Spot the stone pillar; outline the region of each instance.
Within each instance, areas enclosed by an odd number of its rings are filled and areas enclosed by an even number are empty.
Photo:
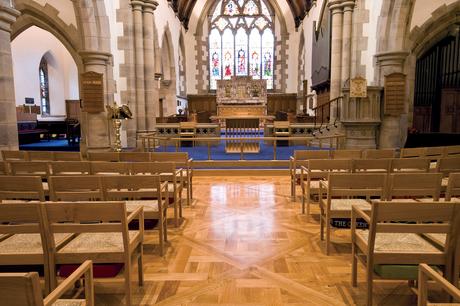
[[[342,59],[341,84],[342,88],[344,87],[346,82],[350,79],[351,55],[352,33],[352,25],[353,9],[355,4],[354,1],[348,1],[342,4],[343,6],[343,17],[342,40]]]
[[[145,128],[151,132],[155,126],[155,118],[156,116],[155,107],[158,102],[158,93],[157,82],[155,79],[155,70],[154,37],[155,33],[154,28],[154,17],[153,13],[158,5],[158,2],[154,0],[144,0],[143,22],[144,40],[144,67],[145,89],[145,106],[146,124]]]
[[[331,32],[332,30],[331,47],[331,64],[330,71],[331,69],[330,100],[334,99],[340,96],[342,81],[341,83],[342,76],[341,72],[342,60],[342,37],[343,9],[341,0],[331,0],[328,4],[331,14],[332,21],[332,25]],[[330,120],[331,122],[335,121],[337,105],[332,105],[331,108]]]
[[[19,11],[15,10],[9,0],[0,0],[0,150],[18,150],[18,136],[16,112],[16,107],[14,87],[13,67],[11,49],[11,26],[16,20],[20,13]]]
[[[384,115],[383,118],[380,130],[379,148],[401,148],[404,144],[407,134],[407,111],[397,116]],[[384,77],[392,73],[402,73],[404,69],[404,63],[409,53],[405,51],[393,51],[376,54],[377,64],[377,68],[379,72],[379,83],[384,85]],[[406,95],[407,100],[408,95]]]
[[[145,131],[146,127],[145,89],[144,70],[144,51],[143,11],[144,1],[140,0],[132,0],[131,4],[133,12],[134,36],[134,44],[135,66],[135,87],[136,94],[135,109],[135,113],[137,124],[137,131]]]
[[[110,126],[107,118],[107,114],[105,111],[100,113],[89,113],[83,112],[81,125],[82,135],[82,139],[80,145],[80,150],[84,155],[88,151],[92,151],[109,150],[111,146],[110,135],[111,126]],[[104,96],[105,106],[113,100],[109,90],[110,85],[108,77],[112,68],[108,67],[112,64],[112,55],[108,53],[96,51],[81,51],[80,53],[84,67],[84,72],[92,71],[103,74],[104,88]]]

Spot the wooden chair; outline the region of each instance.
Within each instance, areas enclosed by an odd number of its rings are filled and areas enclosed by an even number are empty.
[[[92,175],[126,175],[130,173],[130,163],[124,162],[91,162],[90,166]]]
[[[149,162],[150,160],[150,154],[147,152],[121,152],[119,153],[120,161],[123,162]]]
[[[307,166],[308,160],[315,159],[330,159],[330,151],[326,150],[294,150],[294,156],[291,156],[289,162],[290,167],[291,185],[291,196],[292,200],[296,201],[296,185],[302,185],[301,174],[301,166]]]
[[[43,203],[45,226],[45,232],[48,237],[47,241],[50,254],[50,273],[52,289],[56,286],[56,265],[79,264],[87,260],[92,260],[94,264],[103,263],[124,263],[124,284],[126,295],[126,306],[132,306],[131,269],[133,257],[138,259],[138,275],[139,285],[143,286],[143,234],[144,222],[142,206],[128,216],[124,202],[59,202],[57,203]],[[53,238],[60,234],[78,234],[63,246],[56,245]],[[139,231],[128,231],[128,224],[134,219],[139,219]]]
[[[11,150],[2,150],[1,152],[2,160],[5,161],[25,161],[26,159],[26,155],[25,151]]]
[[[399,159],[395,158],[397,159],[392,159],[391,167],[390,171],[394,173],[401,172],[429,172],[430,170],[430,161],[429,159],[419,158],[406,158],[402,159],[402,158]]]
[[[91,169],[90,162],[84,161],[57,161],[49,163],[51,175],[56,176],[64,176],[69,175],[73,176],[78,175],[87,175],[91,174]]]
[[[39,176],[0,176],[0,203],[5,200],[32,200],[45,201],[45,194],[42,182]]]
[[[56,306],[60,305],[85,306],[94,306],[94,289],[92,269],[92,261],[86,261],[43,300],[40,286],[38,273],[34,272],[26,273],[0,273],[0,296],[4,305],[13,306]],[[82,276],[84,277],[84,287],[85,299],[60,299],[66,292],[74,287],[74,284],[81,280]]]
[[[29,161],[53,161],[54,159],[54,152],[48,151],[26,151],[26,160]]]
[[[430,198],[427,200],[438,201],[440,196],[442,175],[439,173],[399,173],[395,174],[390,174],[387,192],[387,199],[390,201],[394,200],[399,202],[404,201],[412,202],[416,199],[426,199],[428,197]]]
[[[291,135],[290,122],[288,121],[274,121],[273,124],[273,136],[276,137],[280,137],[281,139],[277,141],[277,145],[281,145],[281,142],[283,142],[282,138],[285,137],[290,137]],[[284,140],[285,144],[286,143],[286,141],[288,146],[290,142]]]
[[[416,269],[418,264],[423,263],[434,265],[443,265],[445,273],[449,274],[452,268],[452,262],[454,242],[451,235],[456,225],[453,221],[459,210],[459,206],[449,202],[410,203],[404,202],[385,202],[373,201],[371,212],[366,212],[354,205],[352,211],[352,286],[357,287],[357,261],[361,259],[366,268],[367,296],[367,306],[372,305],[374,272],[382,278],[389,279],[417,279]],[[421,233],[434,233],[444,233],[448,236],[446,248],[438,248],[422,237]],[[370,225],[369,230],[356,230],[356,218],[362,218]],[[400,265],[414,265],[414,273],[401,274]]]
[[[9,170],[8,163],[6,162],[0,162],[0,175],[9,175]]]
[[[182,177],[186,178],[183,180],[184,186],[187,190],[187,205],[191,205],[191,201],[193,200],[193,159],[189,158],[187,152],[151,152],[150,155],[150,162],[174,162],[177,168],[182,169]]]
[[[440,305],[442,304],[433,304],[429,303],[428,298],[428,281],[432,280],[440,287],[452,297],[460,303],[460,290],[446,279],[440,274],[428,265],[423,263],[419,265],[418,273],[418,306],[436,305]],[[450,304],[444,303],[441,305],[448,305]],[[459,303],[455,305],[460,305]]]
[[[445,156],[448,157],[460,157],[460,145],[456,145],[458,146],[450,146],[446,147],[445,152]]]
[[[352,206],[356,206],[363,210],[370,210],[370,202],[366,199],[376,198],[384,200],[387,176],[386,174],[361,174],[351,173],[347,174],[339,173],[330,173],[327,182],[320,182],[319,201],[321,211],[320,220],[320,234],[321,240],[324,240],[324,227],[326,230],[326,255],[329,255],[330,245],[331,224],[332,218],[350,218]]]
[[[196,122],[180,122],[179,125],[179,137],[185,139],[183,140],[188,140],[192,141],[192,145],[195,146],[195,142],[194,139],[196,136]]]
[[[430,158],[430,160],[437,160],[441,158],[445,157],[446,151],[446,147],[440,146],[436,146],[438,147],[426,147],[425,150],[425,158]]]
[[[438,160],[436,171],[443,174],[442,187],[442,191],[446,191],[445,190],[448,184],[449,178],[450,173],[456,172],[460,172],[460,157],[450,157],[448,158],[442,158]]]
[[[54,154],[54,160],[57,161],[81,161],[83,160],[80,152],[65,152],[55,151]]]
[[[167,199],[167,183],[161,183],[159,175],[121,176],[107,176],[101,177],[104,193],[104,198],[109,201],[116,200],[125,200],[128,213],[135,211],[139,207],[143,207],[144,215],[144,220],[158,220],[159,236],[160,256],[164,255],[164,245],[167,240],[167,210],[168,206]]]
[[[400,152],[400,158],[424,158],[426,154],[426,147],[422,147],[420,148],[402,148]]]
[[[88,152],[87,155],[89,161],[95,161],[112,162],[116,162],[120,160],[119,153],[117,152]]]
[[[50,201],[100,201],[104,200],[104,193],[100,176],[84,175],[86,176],[52,176],[49,178],[50,194]]]
[[[145,175],[160,175],[161,182],[167,182],[167,195],[169,200],[169,204],[173,204],[175,227],[179,226],[179,222],[182,217],[182,202],[183,180],[185,180],[182,169],[177,169],[175,162],[152,162],[148,163],[131,163],[131,173],[134,175],[144,174]]]
[[[50,171],[48,162],[42,161],[17,161],[9,163],[10,167],[10,171],[12,175],[23,176],[41,176],[42,180],[46,180],[50,175]]]
[[[445,201],[456,201],[460,202],[460,198],[453,198],[456,197],[460,197],[460,172],[458,173],[450,173],[449,178],[449,182],[447,188],[446,187]]]
[[[394,149],[367,149],[363,151],[363,158],[368,159],[388,159],[395,158],[396,154],[396,150]]]
[[[381,158],[383,159],[359,159],[353,160],[353,172],[356,173],[389,173],[390,171],[392,159],[385,159]]]
[[[361,159],[362,157],[362,150],[332,150],[331,153],[332,158],[335,159]]]
[[[300,178],[302,190],[302,213],[305,214],[305,205],[307,212],[307,218],[310,214],[311,197],[319,195],[319,185],[322,180],[327,180],[329,173],[337,172],[348,173],[352,171],[352,160],[348,159],[341,160],[337,159],[336,160],[324,159],[312,159],[307,161],[307,167],[301,166],[301,174]]]

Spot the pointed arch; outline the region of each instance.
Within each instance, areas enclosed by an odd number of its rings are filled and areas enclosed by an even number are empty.
[[[183,97],[185,97],[187,93],[186,71],[186,59],[185,44],[183,32],[181,30],[179,38],[178,60],[179,80],[179,95]]]

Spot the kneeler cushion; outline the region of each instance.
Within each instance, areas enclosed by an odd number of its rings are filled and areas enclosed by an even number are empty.
[[[122,269],[124,265],[123,263],[110,263],[106,264],[93,264],[93,274],[94,278],[111,278],[117,276]],[[67,264],[63,265],[60,265],[59,270],[59,276],[64,278],[69,276],[81,265],[77,264]]]

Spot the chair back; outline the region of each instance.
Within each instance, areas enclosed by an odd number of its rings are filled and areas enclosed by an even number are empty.
[[[369,173],[389,173],[390,171],[391,163],[392,159],[355,159],[357,160],[353,160],[353,172],[356,173],[368,172]]]
[[[51,175],[55,176],[74,175],[72,176],[79,175],[89,175],[91,172],[90,162],[84,161],[56,161],[49,163],[51,171]]]
[[[125,175],[129,174],[130,170],[130,163],[126,162],[91,162],[91,174],[94,175]]]
[[[40,203],[2,203],[0,206],[0,234],[30,234],[41,233],[41,220]]]
[[[82,161],[82,157],[80,152],[65,152],[55,151],[54,154],[54,160],[57,161]]]
[[[160,182],[160,177],[157,175],[121,176],[107,176],[101,177],[103,187],[106,200],[124,200],[147,199],[157,199],[161,198],[160,193],[161,189]]]
[[[47,179],[50,174],[49,164],[45,161],[16,161],[14,162],[10,162],[10,172],[12,175],[23,176],[39,176],[43,179]]]
[[[119,153],[117,152],[88,152],[87,154],[89,162],[90,161],[95,161],[114,162],[119,161]]]
[[[460,145],[456,145],[458,146],[450,146],[446,147],[445,152],[445,156],[448,157],[460,157]]]
[[[0,162],[0,175],[7,175],[9,174],[9,170],[8,163],[6,162]]]
[[[2,305],[15,306],[44,306],[38,272],[32,272],[30,273],[0,273],[0,294],[2,301]]]
[[[362,158],[362,150],[334,150],[330,152],[333,159],[358,159]]]
[[[387,199],[391,200],[394,198],[420,198],[431,197],[435,201],[439,200],[441,188],[442,174],[438,173],[398,173],[396,174],[390,174],[387,192]]]
[[[330,157],[330,151],[326,150],[295,150],[294,153],[294,157],[296,161],[302,160],[319,159],[329,159]]]
[[[150,161],[153,162],[175,162],[176,166],[183,167],[188,166],[189,162],[188,152],[151,152],[150,155]]]
[[[149,162],[150,160],[150,154],[147,152],[121,152],[119,153],[120,161],[123,162]]]
[[[54,152],[48,151],[26,151],[26,160],[29,161],[53,161],[54,159]]]
[[[455,172],[460,172],[460,156],[458,157],[454,157],[442,158],[438,161],[437,166],[437,172],[443,173],[445,177],[449,176],[450,173]]]
[[[40,177],[36,176],[0,176],[0,201],[5,200],[32,200],[45,201],[45,196],[42,182]]]
[[[436,160],[445,156],[446,148],[447,147],[439,146],[437,147],[426,147],[425,152],[425,157],[430,159],[431,160]]]
[[[385,198],[385,191],[386,187],[387,175],[382,173],[383,174],[355,173],[330,173],[328,177],[328,201],[333,197],[377,197],[381,199]]]
[[[400,152],[400,158],[424,158],[426,153],[426,148],[424,147],[420,147],[422,148],[402,148]]]
[[[388,159],[395,158],[396,152],[396,150],[394,149],[368,149],[363,151],[363,158],[370,159]]]
[[[85,175],[81,176],[52,176],[49,178],[50,198],[53,201],[97,201],[104,200],[104,195],[102,187],[101,179],[99,176]]]
[[[25,151],[11,150],[2,150],[1,152],[2,160],[5,161],[25,161],[26,159],[26,155]]]
[[[460,172],[458,173],[450,173],[449,177],[448,184],[446,191],[445,200],[447,201],[451,201],[452,197],[460,197]]]
[[[429,159],[419,158],[406,158],[402,159],[402,158],[399,159],[395,158],[397,159],[392,159],[391,168],[391,172],[429,172],[430,168],[430,161]]]

